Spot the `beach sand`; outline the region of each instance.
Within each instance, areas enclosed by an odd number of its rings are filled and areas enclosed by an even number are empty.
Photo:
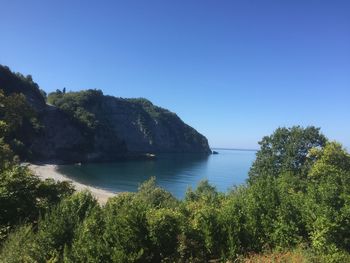
[[[88,190],[90,191],[93,196],[97,199],[100,204],[104,204],[107,202],[108,198],[116,196],[116,193],[110,192],[105,190],[90,186],[82,184],[71,179],[62,174],[57,171],[57,165],[51,164],[44,164],[40,165],[34,164],[29,164],[28,167],[33,173],[43,180],[51,178],[55,180],[56,181],[70,181],[77,191]]]

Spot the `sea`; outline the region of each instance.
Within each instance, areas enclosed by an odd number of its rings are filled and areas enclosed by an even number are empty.
[[[77,165],[59,165],[58,171],[71,179],[81,183],[113,192],[137,191],[138,187],[145,181],[151,177],[155,177],[157,184],[170,192],[177,198],[182,199],[185,195],[188,188],[195,189],[199,182],[203,180],[208,180],[211,185],[215,186],[218,191],[224,192],[228,191],[234,187],[246,183],[248,176],[248,172],[252,164],[255,159],[256,151],[252,150],[222,149],[212,149],[218,152],[218,154],[206,156],[195,154],[159,154],[155,160],[145,160],[121,161],[110,163],[93,163]]]

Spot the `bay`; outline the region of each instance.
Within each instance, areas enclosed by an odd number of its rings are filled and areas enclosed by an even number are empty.
[[[213,149],[220,154],[215,155],[203,156],[191,154],[159,154],[155,160],[122,161],[111,163],[94,163],[78,165],[59,165],[58,171],[75,181],[110,191],[114,192],[137,191],[138,186],[150,177],[155,176],[158,184],[165,189],[169,191],[177,198],[183,198],[188,187],[195,188],[201,180],[207,180],[220,191],[226,191],[231,189],[235,185],[244,184],[248,176],[248,172],[251,165],[255,158],[256,151],[217,149]]]

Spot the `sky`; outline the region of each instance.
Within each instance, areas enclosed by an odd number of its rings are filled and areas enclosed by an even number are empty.
[[[261,138],[272,133],[277,127],[298,125],[321,127],[321,131],[331,140],[339,140],[349,151],[350,142],[350,1],[294,0],[235,1],[177,0],[74,1],[35,1],[0,0],[0,64],[7,65],[14,71],[32,75],[41,88],[48,92],[64,88],[73,91],[85,89],[101,89],[105,94],[121,97],[145,97],[155,104],[177,113],[182,119],[207,137],[211,147],[250,148],[256,149]]]

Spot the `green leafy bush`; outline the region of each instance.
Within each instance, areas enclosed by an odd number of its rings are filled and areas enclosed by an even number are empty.
[[[293,149],[281,159],[279,151],[267,154],[269,160],[274,160],[270,167],[274,172],[280,165],[289,167],[270,174],[258,173],[248,184],[237,187],[227,193],[220,193],[206,181],[200,182],[196,189],[189,189],[184,200],[177,200],[168,192],[158,186],[153,178],[141,185],[137,193],[122,193],[110,199],[104,206],[100,206],[90,194],[85,192],[70,196],[61,194],[67,192],[67,186],[47,181],[38,186],[35,177],[28,177],[27,171],[5,165],[2,172],[6,183],[1,187],[2,201],[9,207],[0,210],[5,231],[10,218],[24,218],[27,222],[11,232],[3,243],[0,258],[4,262],[231,262],[253,262],[257,260],[273,260],[285,262],[348,262],[350,257],[350,155],[337,143],[329,142],[322,145],[318,143],[309,149],[310,144],[305,142],[296,144],[301,150]],[[27,213],[30,209],[44,212],[40,218]],[[20,190],[18,180],[24,176],[25,189]],[[262,149],[259,158],[264,158],[266,149]],[[38,202],[38,195],[47,200]],[[296,133],[304,134],[299,126]],[[292,169],[289,164],[300,163]],[[20,208],[11,210],[12,205]],[[15,225],[21,224],[17,220]],[[308,150],[305,155],[305,146]]]
[[[103,95],[102,91],[98,90],[89,90],[78,92],[62,92],[58,90],[58,91],[48,94],[47,102],[58,107],[79,124],[83,128],[88,132],[92,132],[99,124],[98,120],[96,119],[95,114],[91,112],[90,108],[95,106],[101,103],[101,99]]]

